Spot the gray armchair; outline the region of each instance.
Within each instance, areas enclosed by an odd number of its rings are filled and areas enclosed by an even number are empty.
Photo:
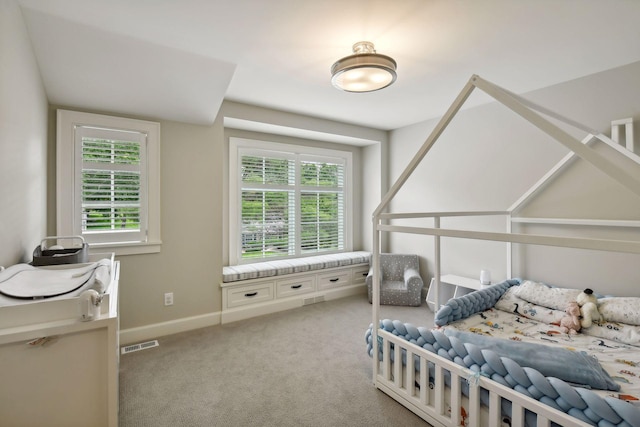
[[[393,254],[380,254],[380,261],[381,280],[380,287],[380,304],[391,305],[420,306],[422,301],[421,295],[423,286],[423,281],[419,273],[419,260],[417,255]],[[370,304],[372,301],[373,269],[370,269],[366,281],[368,292],[368,297]]]

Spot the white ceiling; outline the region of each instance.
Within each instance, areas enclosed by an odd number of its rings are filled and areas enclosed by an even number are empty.
[[[640,60],[640,0],[185,0],[18,0],[22,8],[50,103],[61,105],[203,124],[212,124],[224,99],[381,129],[390,130],[442,115],[471,75],[477,74],[519,94]],[[398,78],[395,84],[378,92],[358,94],[337,91],[330,83],[330,67],[337,59],[350,54],[352,44],[361,40],[373,41],[378,52],[391,56],[398,62]],[[470,105],[484,101],[484,97],[474,97]]]

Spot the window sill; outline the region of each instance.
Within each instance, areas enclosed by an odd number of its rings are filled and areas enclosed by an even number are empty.
[[[117,256],[134,255],[158,253],[161,251],[162,241],[153,241],[155,242],[135,243],[125,243],[121,244],[103,243],[99,243],[89,244],[90,252],[113,252]]]

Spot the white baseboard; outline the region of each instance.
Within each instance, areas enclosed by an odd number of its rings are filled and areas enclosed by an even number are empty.
[[[309,297],[322,297],[326,301],[367,292],[366,286],[358,285],[309,294],[305,296],[278,301],[274,301],[264,304],[221,312],[212,313],[132,328],[120,330],[119,334],[120,346],[151,340],[159,337],[201,328],[250,318],[303,306],[303,300]]]
[[[119,337],[121,346],[148,340],[163,336],[187,331],[200,328],[217,325],[221,323],[221,313],[218,312],[185,318],[138,327],[120,330]]]

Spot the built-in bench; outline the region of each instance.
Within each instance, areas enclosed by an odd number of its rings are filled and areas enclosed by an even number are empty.
[[[227,266],[223,267],[223,283],[283,275],[352,265],[369,263],[371,253],[363,251],[357,251],[355,252],[349,252],[292,259],[246,264],[235,266]]]
[[[222,296],[223,300],[221,318],[221,322],[225,323],[302,306],[327,300],[366,292],[365,279],[369,270],[370,253],[362,251],[351,252],[302,258],[264,262],[223,267]]]

